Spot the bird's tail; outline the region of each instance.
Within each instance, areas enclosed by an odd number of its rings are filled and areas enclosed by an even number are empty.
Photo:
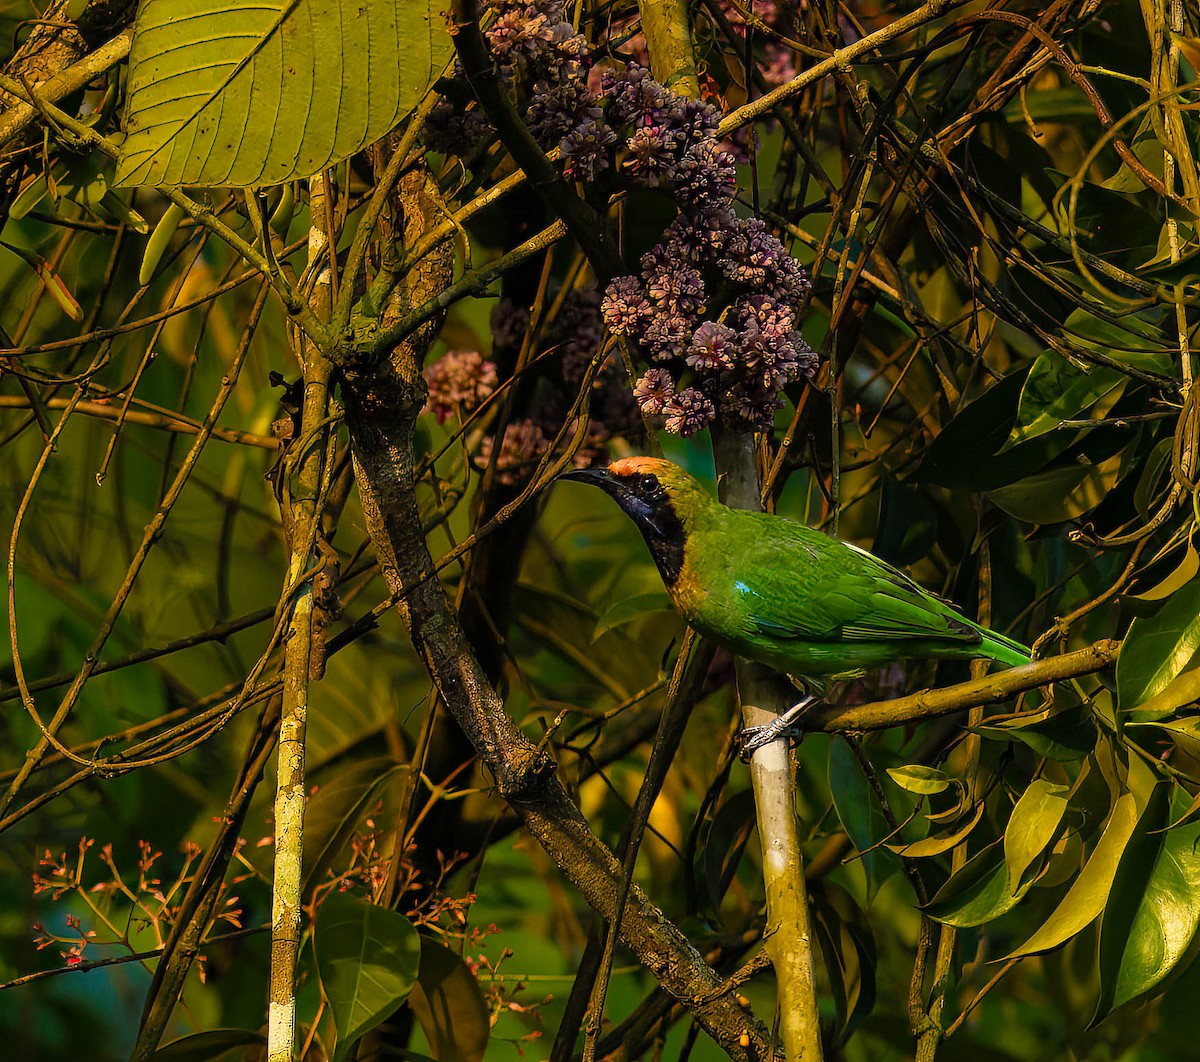
[[[981,626],[982,643],[979,648],[979,653],[1008,666],[1018,666],[1029,663],[1031,659],[1031,650],[1020,643]]]

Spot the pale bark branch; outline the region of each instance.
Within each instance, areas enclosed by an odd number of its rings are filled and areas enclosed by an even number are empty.
[[[901,698],[853,706],[819,705],[806,712],[799,724],[808,730],[835,732],[863,732],[916,723],[981,706],[1003,702],[1018,694],[1049,684],[1098,672],[1115,664],[1121,644],[1111,640],[1102,640],[1087,648],[1014,668],[938,690],[924,690]]]

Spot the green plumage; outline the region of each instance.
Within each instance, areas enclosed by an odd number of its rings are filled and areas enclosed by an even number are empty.
[[[969,620],[900,571],[866,552],[782,517],[731,510],[710,497],[693,478],[673,464],[655,459],[632,458],[617,462],[603,473],[577,474],[577,478],[590,479],[611,493],[641,528],[678,611],[694,628],[738,654],[800,677],[842,675],[906,658],[990,658],[1006,665],[1026,664],[1030,654],[1024,647]]]

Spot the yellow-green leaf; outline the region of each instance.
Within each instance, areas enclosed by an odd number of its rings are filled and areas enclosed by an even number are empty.
[[[1087,863],[1061,902],[1045,923],[1007,958],[1012,958],[1048,951],[1060,945],[1094,921],[1103,910],[1117,872],[1121,857],[1137,823],[1139,811],[1134,794],[1126,792],[1118,798],[1098,843]]]
[[[943,792],[951,786],[954,780],[940,770],[922,765],[908,765],[896,768],[888,768],[887,773],[897,785],[909,792],[921,795],[933,795]]]
[[[386,134],[416,104],[448,60],[453,49],[440,14],[445,0],[365,0],[351,5],[334,0],[142,0],[130,52],[124,138],[115,184],[175,187],[186,185],[261,186],[309,177],[350,156]]]
[[[1008,888],[1015,891],[1027,869],[1056,837],[1068,804],[1069,787],[1038,779],[1030,784],[1013,809],[1003,839],[1004,858],[1008,869]]]

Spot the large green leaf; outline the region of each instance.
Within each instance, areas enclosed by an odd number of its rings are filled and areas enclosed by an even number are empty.
[[[442,1062],[481,1062],[489,1039],[491,1025],[489,1010],[476,978],[457,954],[428,937],[422,937],[419,980],[408,1001],[435,1058]]]
[[[990,500],[1006,512],[1024,522],[1041,524],[1056,523],[1077,518],[1099,505],[1113,488],[1119,471],[1120,457],[1116,455],[1100,464],[1076,463],[1062,465],[1043,470],[1014,483],[986,492]]]
[[[1149,992],[1161,983],[1190,951],[1200,919],[1200,822],[1167,830],[1171,816],[1169,784],[1157,783],[1125,854],[1102,923],[1099,957],[1101,990],[1094,1021],[1102,1020],[1115,1008]]]
[[[332,773],[327,781],[323,781],[310,801],[306,818],[304,838],[304,892],[317,882],[335,857],[349,841],[362,816],[385,784],[400,772],[409,770],[408,765],[398,765],[390,759],[379,757],[351,763]]]
[[[448,60],[452,47],[440,16],[443,0],[363,0],[349,5],[338,0],[143,0],[137,16],[127,79],[126,135],[115,176],[118,185],[180,186],[185,185],[254,186],[276,184],[313,175],[381,138],[415,105]]]
[[[349,895],[334,893],[320,905],[314,938],[315,950],[322,987],[332,1009],[338,1038],[333,1062],[344,1058],[354,1042],[385,1019],[405,1000],[417,982],[421,958],[420,936],[410,922],[398,912]]]
[[[1116,669],[1118,704],[1123,711],[1132,710],[1165,690],[1175,677],[1185,670],[1200,648],[1200,577],[1191,580],[1172,595],[1163,607],[1153,616],[1135,619],[1122,646]]]
[[[1066,762],[1078,760],[1095,745],[1096,727],[1090,715],[1079,705],[1057,710],[1049,708],[1043,711],[1022,714],[993,724],[987,724],[972,728],[985,737],[1006,741],[1019,740],[1040,756]]]
[[[1135,998],[1154,988],[1174,969],[1187,952],[1200,926],[1200,826],[1200,822],[1178,827],[1166,834],[1145,886],[1122,954],[1113,1003],[1114,1007]]]

